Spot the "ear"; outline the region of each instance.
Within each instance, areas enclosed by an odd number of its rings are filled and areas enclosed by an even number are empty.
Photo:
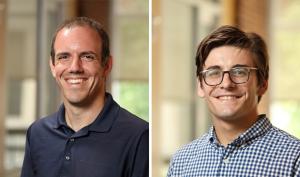
[[[205,94],[205,93],[203,89],[203,85],[201,83],[200,79],[197,79],[197,93],[199,97],[204,98]]]
[[[52,62],[51,56],[49,60],[49,64],[51,71],[52,75],[55,79],[56,76],[55,67],[53,63]]]
[[[259,86],[257,93],[258,96],[262,96],[267,90],[268,86],[268,80],[264,81],[262,85]]]
[[[105,66],[104,67],[104,71],[103,76],[106,78],[110,73],[112,69],[113,61],[112,56],[109,56],[108,60]]]

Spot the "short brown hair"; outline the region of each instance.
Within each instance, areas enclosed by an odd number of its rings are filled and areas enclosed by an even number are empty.
[[[247,33],[235,27],[226,25],[227,26],[222,26],[217,29],[210,34],[202,40],[198,47],[196,55],[196,65],[197,69],[196,73],[199,80],[202,84],[202,76],[201,72],[203,69],[206,60],[210,52],[215,48],[223,46],[232,46],[250,51],[253,55],[255,60],[256,67],[258,68],[257,73],[258,84],[261,86],[264,82],[268,80],[269,74],[269,59],[266,44],[262,38],[262,37],[255,33]]]
[[[107,33],[104,29],[102,25],[96,21],[90,18],[86,17],[77,17],[67,20],[60,25],[56,30],[52,38],[51,45],[51,50],[50,54],[52,62],[54,65],[55,57],[55,51],[54,46],[55,42],[58,32],[62,30],[64,28],[70,28],[78,26],[87,26],[91,28],[97,32],[101,40],[101,41],[98,42],[102,42],[102,50],[101,63],[103,66],[106,65],[107,62],[110,55],[109,41],[109,37]]]

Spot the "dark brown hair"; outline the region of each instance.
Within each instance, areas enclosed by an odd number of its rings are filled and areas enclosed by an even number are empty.
[[[51,47],[51,54],[50,52],[52,62],[54,65],[55,57],[55,51],[54,46],[55,42],[58,32],[62,30],[64,28],[70,28],[78,26],[87,26],[91,28],[97,32],[101,40],[101,41],[98,42],[102,42],[102,50],[101,63],[104,67],[105,66],[107,62],[110,55],[109,40],[108,34],[107,33],[104,29],[102,25],[96,21],[90,18],[86,17],[75,17],[75,18],[67,20],[60,25],[56,30],[52,38]]]
[[[249,51],[253,54],[254,58],[254,62],[257,68],[258,68],[257,73],[258,85],[260,86],[264,84],[264,82],[268,80],[269,74],[269,59],[266,45],[263,39],[258,34],[254,33],[247,33],[235,27],[226,25],[227,26],[222,26],[217,29],[210,34],[202,40],[198,47],[196,55],[196,65],[197,69],[196,73],[199,80],[202,85],[202,77],[201,72],[203,69],[206,60],[210,52],[215,48],[223,46],[233,46],[241,49],[245,49]]]

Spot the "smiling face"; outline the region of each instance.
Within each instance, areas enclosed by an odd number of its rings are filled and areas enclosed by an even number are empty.
[[[106,66],[101,66],[101,40],[96,31],[89,27],[85,26],[76,26],[69,28],[64,28],[58,32],[54,45],[55,55],[55,61],[54,65],[50,60],[50,65],[52,73],[61,90],[63,97],[64,104],[70,104],[80,106],[87,106],[98,100],[103,100],[105,93],[105,80],[111,69],[111,59],[109,59]]]
[[[250,73],[249,79],[246,83],[238,84],[233,83],[230,79],[228,73],[225,74],[222,83],[216,86],[209,86],[202,80],[202,84],[199,83],[198,90],[199,96],[204,97],[212,114],[214,119],[218,120],[222,120],[228,122],[239,120],[243,120],[256,119],[258,113],[257,112],[258,96],[264,94],[267,88],[267,83],[263,86],[259,87],[255,70],[252,70]],[[220,46],[222,47],[215,48],[210,52],[205,62],[204,66],[204,70],[214,68],[219,68],[224,71],[227,71],[235,67],[240,66],[251,67],[255,67],[254,59],[250,52],[246,50],[235,47],[229,46]]]

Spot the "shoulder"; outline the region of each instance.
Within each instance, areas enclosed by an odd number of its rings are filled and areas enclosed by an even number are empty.
[[[149,123],[135,115],[125,109],[121,107],[118,113],[118,117],[116,121],[116,126],[121,126],[126,129],[129,129],[133,131],[147,131],[149,128]]]
[[[138,131],[144,130],[148,130],[149,128],[148,122],[147,122],[144,120],[133,114],[122,107],[114,100],[111,94],[107,93],[106,92],[107,102],[106,100],[107,111],[106,116],[113,117],[114,121],[114,126],[118,126],[116,127],[122,126],[122,128],[128,129],[134,129]]]
[[[43,117],[39,119],[38,119],[32,123],[29,127],[27,131],[28,133],[32,133],[31,132],[35,134],[37,133],[41,133],[46,130],[50,129],[56,126],[57,125],[57,121],[56,116],[57,118],[57,112],[51,115],[45,116],[47,117]]]
[[[149,127],[148,123],[135,115],[131,113],[123,108],[120,107],[120,108],[118,112],[117,117],[114,122],[111,131],[111,133],[117,136],[119,140],[121,140],[127,145],[125,146],[130,146],[131,151],[129,151],[133,154],[136,154],[138,150],[143,150],[143,152],[148,152],[144,155],[148,154],[149,144]]]
[[[110,117],[111,121],[113,118],[113,128],[117,128],[120,130],[124,129],[124,133],[126,131],[132,132],[140,131],[144,131],[149,129],[149,125],[148,122],[140,118],[122,107],[117,103],[109,93],[106,93],[107,99],[106,108],[107,108],[105,113],[103,115]]]
[[[269,133],[269,137],[270,142],[277,144],[277,146],[283,147],[281,148],[284,150],[286,150],[290,152],[294,152],[300,154],[300,140],[292,135],[278,128],[274,127],[272,127],[270,132]]]
[[[265,148],[271,153],[272,153],[278,157],[278,161],[284,162],[286,166],[291,165],[293,170],[296,175],[294,176],[296,176],[300,175],[300,140],[292,135],[278,128],[274,127],[273,126],[263,141],[267,143]]]
[[[172,156],[169,167],[167,176],[170,177],[175,175],[176,176],[183,176],[182,173],[184,173],[185,169],[189,167],[194,164],[195,164],[196,161],[192,159],[196,157],[197,157],[198,154],[204,154],[204,152],[209,141],[208,138],[209,138],[208,134],[204,134],[203,136],[197,139],[182,147]]]
[[[133,147],[137,146],[141,143],[150,141],[149,140],[149,123],[144,120],[140,118],[121,107],[116,103],[112,106],[112,108],[109,114],[107,114],[105,118],[109,123],[111,127],[110,126],[109,132],[110,136],[118,137],[118,139]]]
[[[202,152],[208,144],[209,140],[208,139],[208,134],[204,134],[203,136],[195,140],[194,140],[188,144],[187,144],[182,147],[173,155],[172,159],[172,163],[180,163],[188,161],[192,158],[199,153],[203,153]]]
[[[284,161],[289,158],[290,165],[298,163],[298,167],[300,164],[300,141],[299,139],[284,131],[280,129],[273,126],[272,127],[265,136],[264,136],[257,142],[261,144],[260,145],[256,147],[265,152],[275,157],[279,162]]]

